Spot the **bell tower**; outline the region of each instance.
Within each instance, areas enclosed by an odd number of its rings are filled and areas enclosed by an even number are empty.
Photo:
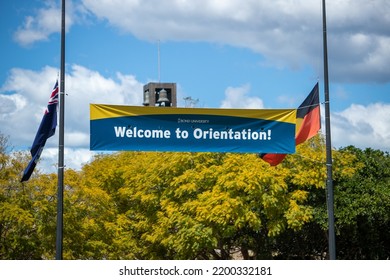
[[[151,82],[143,86],[143,106],[151,106],[172,107],[177,107],[176,84],[177,83],[155,83]]]

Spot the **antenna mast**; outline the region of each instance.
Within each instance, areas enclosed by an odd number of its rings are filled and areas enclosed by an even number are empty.
[[[158,40],[158,83],[162,82],[161,81],[160,64],[160,40]]]

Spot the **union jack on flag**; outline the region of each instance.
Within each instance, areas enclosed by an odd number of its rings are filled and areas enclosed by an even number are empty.
[[[53,89],[48,102],[48,105],[58,104],[58,94],[59,90],[58,85],[58,80],[57,80],[54,87],[53,88]],[[45,112],[45,114],[49,112],[49,106],[48,106]]]
[[[31,148],[30,151],[32,158],[25,170],[22,177],[21,182],[28,181],[39,159],[42,152],[47,139],[54,135],[57,124],[57,116],[58,94],[58,80],[57,80],[50,96],[47,107],[39,127]]]

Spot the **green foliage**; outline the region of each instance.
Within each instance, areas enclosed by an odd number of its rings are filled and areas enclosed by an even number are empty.
[[[271,167],[256,155],[244,154],[200,153],[166,153],[124,152],[97,156],[80,171],[65,170],[64,223],[64,259],[229,259],[234,258],[257,259],[323,259],[327,257],[327,217],[325,184],[326,178],[325,149],[322,137],[316,137],[297,147],[297,154],[287,156],[279,166]],[[335,193],[335,208],[338,257],[348,259],[385,259],[390,257],[389,233],[390,181],[390,161],[388,153],[368,149],[364,151],[353,147],[333,151],[333,173]],[[54,259],[55,252],[57,181],[56,174],[41,174],[37,171],[28,182],[20,183],[21,174],[29,159],[26,153],[7,153],[8,139],[0,135],[0,259]]]
[[[339,180],[335,193],[335,206],[338,210],[335,214],[337,225],[337,232],[340,237],[338,241],[338,254],[340,258],[349,259],[388,259],[390,255],[390,158],[389,154],[377,150],[367,149],[363,151],[354,147],[350,146],[341,151],[356,155],[356,160],[361,166],[358,172],[351,178],[347,180]]]
[[[41,251],[39,249],[41,243],[38,232],[33,211],[33,204],[30,199],[31,189],[19,183],[22,166],[26,162],[21,154],[17,154],[11,155],[7,154],[8,147],[8,139],[0,134],[0,259],[35,259],[40,258]]]
[[[336,243],[336,255],[338,259],[388,259],[390,255],[389,231],[390,195],[390,159],[389,154],[377,150],[367,149],[363,151],[351,146],[333,152],[333,167],[335,211]],[[308,202],[313,208],[313,220],[303,226],[299,232],[288,230],[276,238],[273,249],[277,254],[278,258],[284,259],[297,258],[302,259],[309,258],[322,259],[327,258],[327,222],[326,193],[322,190],[314,189],[309,192]]]
[[[204,153],[136,153],[124,152],[111,155],[98,157],[89,165],[85,166],[82,172],[88,184],[98,185],[109,194],[117,210],[116,221],[111,224],[114,232],[112,247],[133,248],[114,253],[115,258],[159,259],[190,259],[231,258],[234,251],[241,250],[243,257],[267,258],[271,256],[268,245],[270,239],[279,235],[287,229],[299,230],[313,218],[313,208],[307,204],[310,188],[321,188],[323,177],[319,176],[307,182],[304,166],[313,162],[292,157],[280,166],[272,168],[255,155]],[[323,157],[321,149],[308,147],[312,152],[305,152],[311,157]],[[315,168],[320,169],[322,164],[315,161]],[[321,146],[321,139],[317,139],[317,146]]]

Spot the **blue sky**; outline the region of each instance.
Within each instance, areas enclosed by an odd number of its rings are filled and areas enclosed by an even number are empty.
[[[323,68],[321,0],[222,0],[122,0],[112,1],[90,0],[67,0],[66,67],[66,101],[65,140],[66,166],[78,168],[90,159],[93,153],[89,151],[89,103],[142,105],[142,85],[158,81],[158,41],[160,48],[160,82],[177,82],[179,106],[184,106],[184,97],[198,99],[197,107],[220,108],[297,108],[316,82],[320,83],[321,101],[323,101]],[[337,148],[352,145],[362,148],[370,147],[390,151],[390,13],[390,0],[327,0],[328,43],[332,132],[332,145]],[[1,0],[0,5],[0,59],[0,132],[10,137],[9,141],[14,150],[29,150],[60,68],[60,0]],[[55,172],[58,139],[57,135],[48,140],[40,165],[43,170]]]

